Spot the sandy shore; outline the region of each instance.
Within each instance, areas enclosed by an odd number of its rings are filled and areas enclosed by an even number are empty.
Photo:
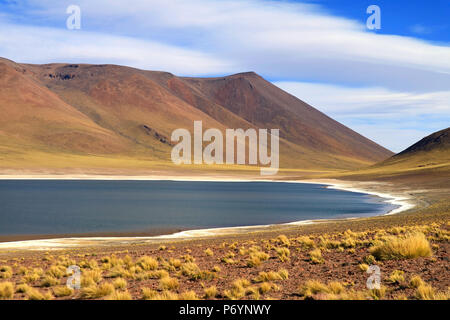
[[[413,208],[416,203],[410,193],[394,191],[388,183],[372,182],[356,182],[331,179],[299,180],[266,179],[250,178],[241,178],[222,176],[206,176],[202,177],[194,176],[117,176],[95,175],[0,175],[0,179],[7,180],[120,180],[139,180],[194,181],[241,182],[273,182],[296,183],[322,184],[330,188],[373,195],[382,198],[384,202],[398,206],[397,208],[385,214],[388,215],[396,214]],[[282,224],[265,225],[189,230],[169,234],[154,236],[86,237],[71,237],[17,241],[6,242],[0,243],[0,250],[20,250],[24,249],[31,250],[48,250],[97,246],[121,245],[145,243],[154,243],[164,241],[214,237],[236,235],[251,231],[272,230],[289,226],[298,226],[333,220],[318,219],[298,221]],[[346,218],[350,220],[359,218]]]

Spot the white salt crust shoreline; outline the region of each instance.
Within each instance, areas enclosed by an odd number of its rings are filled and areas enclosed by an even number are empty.
[[[136,243],[155,242],[169,240],[181,240],[239,234],[248,231],[262,230],[279,226],[285,226],[294,225],[298,226],[333,220],[340,220],[342,219],[317,219],[315,220],[305,220],[279,224],[232,227],[188,230],[166,235],[151,236],[143,237],[83,237],[61,238],[30,240],[6,242],[0,243],[0,250],[49,250],[75,248],[92,246],[113,245],[123,245]],[[394,194],[375,191],[370,188],[376,185],[382,185],[381,183],[373,182],[355,182],[336,180],[295,180],[241,179],[225,177],[189,177],[167,176],[122,176],[78,175],[0,175],[0,180],[115,180],[170,181],[239,182],[269,182],[292,183],[319,184],[324,185],[328,188],[373,195],[382,198],[384,202],[399,206],[395,209],[383,215],[390,215],[399,213],[413,208],[415,205],[411,197],[404,194]],[[358,219],[358,217],[344,218],[343,220]]]

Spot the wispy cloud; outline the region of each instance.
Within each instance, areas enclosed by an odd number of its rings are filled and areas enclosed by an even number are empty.
[[[81,42],[93,48],[97,45],[98,56],[103,52],[96,40],[108,39],[110,34],[130,37],[149,42],[196,51],[221,61],[231,61],[239,70],[254,70],[270,78],[285,79],[305,79],[319,81],[387,87],[395,89],[438,90],[450,87],[450,47],[436,45],[412,38],[376,34],[366,30],[364,23],[329,15],[317,5],[261,0],[232,0],[224,1],[196,0],[148,1],[140,0],[129,2],[102,0],[78,0],[82,11],[83,29],[97,32],[96,38],[88,36]],[[30,21],[44,21],[53,26],[65,27],[65,8],[71,1],[29,0],[26,14]],[[127,55],[127,49],[122,45],[115,45],[113,51]],[[138,66],[142,66],[141,59],[128,58],[126,62]],[[215,68],[212,72],[230,73],[229,65],[224,63],[222,71]],[[170,66],[173,55],[166,54],[164,66]],[[191,65],[186,64],[182,74],[191,73]]]
[[[19,62],[40,63],[59,62],[107,63],[125,65],[144,69],[169,71],[182,74],[209,74],[221,72],[228,69],[233,70],[233,63],[198,50],[165,44],[149,40],[144,40],[130,37],[83,31],[70,32],[63,30],[51,28],[16,25],[0,22],[0,30],[8,30],[0,33],[0,56],[6,57]]]
[[[180,75],[214,75],[253,70],[274,81],[303,99],[358,131],[395,150],[402,149],[415,139],[449,123],[450,45],[433,43],[409,37],[377,34],[366,30],[364,21],[357,21],[331,15],[318,4],[293,3],[286,1],[262,0],[136,0],[131,2],[104,0],[77,0],[82,12],[82,30],[73,31],[65,29],[66,8],[73,1],[28,0],[18,1],[0,16],[0,56],[24,62],[37,63],[60,61],[71,62],[114,63],[142,68],[170,71]],[[397,129],[402,131],[392,140],[386,133]],[[416,25],[416,32],[428,32],[427,27]],[[311,82],[332,84],[311,84]],[[420,122],[421,117],[427,120]]]
[[[410,27],[410,30],[414,33],[418,34],[419,35],[431,34],[432,30],[430,27],[427,27],[420,24],[415,24]]]
[[[432,132],[448,127],[450,122],[450,91],[440,91],[424,93],[400,92],[376,87],[354,88],[335,85],[297,82],[275,82],[276,85],[294,95],[355,130],[394,151],[400,151]]]

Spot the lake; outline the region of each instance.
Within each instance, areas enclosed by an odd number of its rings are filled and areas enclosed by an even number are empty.
[[[297,183],[269,182],[209,182],[161,181],[59,180],[0,180],[0,235],[44,235],[125,232],[151,232],[157,230],[193,229],[274,224],[314,219],[359,217],[383,214],[396,207],[383,202],[380,198],[364,194],[325,188],[325,185]]]

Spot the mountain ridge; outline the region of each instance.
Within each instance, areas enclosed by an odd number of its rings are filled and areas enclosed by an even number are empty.
[[[223,77],[205,78],[179,77],[168,72],[143,70],[115,65],[105,65],[52,63],[43,65],[19,64],[7,59],[0,59],[0,79],[4,85],[0,90],[0,110],[8,114],[0,128],[0,149],[13,151],[26,161],[30,151],[49,152],[56,156],[63,154],[128,157],[144,159],[151,168],[151,161],[170,164],[170,133],[177,128],[192,130],[193,120],[202,120],[205,128],[217,128],[221,130],[228,128],[265,128],[269,129],[280,128],[280,165],[285,168],[352,169],[380,161],[392,156],[391,152],[330,118],[316,109],[273,85],[254,72],[245,72]],[[56,123],[67,123],[67,127],[51,132]],[[15,121],[17,127],[27,127],[22,131],[10,128],[11,120]],[[27,96],[26,92],[32,92],[31,87],[40,95]],[[14,110],[17,114],[14,119],[7,110]],[[52,115],[44,109],[38,105],[54,110]],[[12,162],[11,152],[3,156]],[[9,77],[14,74],[16,82],[11,82]]]

